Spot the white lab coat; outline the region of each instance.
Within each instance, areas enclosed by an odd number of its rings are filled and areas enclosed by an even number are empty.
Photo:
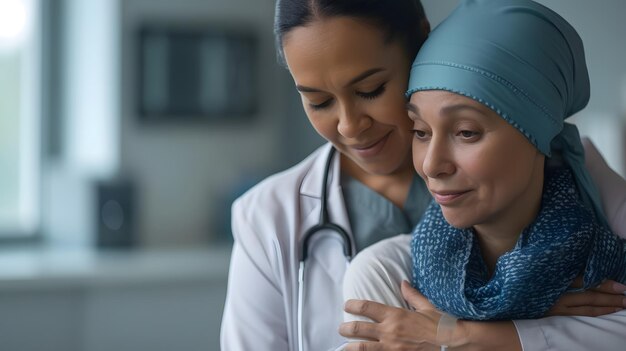
[[[300,241],[305,231],[319,222],[321,184],[330,144],[325,144],[296,166],[268,178],[243,195],[233,204],[232,217],[234,244],[229,275],[229,284],[221,331],[222,351],[244,351],[251,350],[270,351],[297,350],[297,314],[298,270]],[[305,351],[333,350],[344,342],[337,330],[342,318],[342,282],[346,264],[337,236],[321,234],[311,244],[310,255],[307,264],[304,318],[305,322]],[[514,321],[525,351],[552,350],[582,350],[601,349],[605,341],[612,345],[626,345],[626,311],[603,317],[593,318],[554,317],[535,321]],[[332,164],[329,178],[328,205],[330,220],[346,229],[352,236],[340,186],[339,158],[337,153]],[[593,160],[592,175],[607,173],[607,167],[597,160]],[[620,178],[613,190],[624,189],[624,181]],[[626,195],[623,190],[617,197],[625,201]],[[609,197],[603,192],[604,200]]]
[[[331,145],[326,144],[291,169],[268,178],[243,195],[233,204],[232,213],[233,236],[235,240],[231,261],[228,290],[221,332],[222,351],[265,350],[297,350],[297,311],[298,271],[300,242],[305,232],[319,222],[321,189],[324,173],[324,168]],[[304,315],[305,350],[316,351],[334,349],[344,341],[337,331],[342,319],[342,281],[347,262],[343,255],[341,242],[335,234],[319,233],[310,243],[309,257],[306,263],[306,283]],[[330,220],[351,232],[339,180],[339,154],[336,154],[331,166],[327,200]]]

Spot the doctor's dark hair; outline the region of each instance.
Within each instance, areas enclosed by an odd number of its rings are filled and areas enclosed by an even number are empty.
[[[420,0],[276,0],[274,30],[278,61],[286,68],[286,63],[283,48],[283,38],[288,32],[297,27],[305,26],[316,20],[335,17],[349,17],[367,20],[378,26],[382,31],[386,32],[388,42],[400,39],[408,54],[409,60],[413,60],[426,37],[422,30],[421,24],[425,17],[425,13]]]

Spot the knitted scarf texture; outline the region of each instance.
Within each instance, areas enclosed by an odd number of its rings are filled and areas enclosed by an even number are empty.
[[[605,279],[612,279],[626,284],[625,242],[597,222],[592,211],[580,201],[575,182],[570,171],[566,169],[546,172],[541,208],[536,220],[522,232],[514,248],[498,259],[494,273],[491,277],[483,260],[476,236],[472,229],[457,229],[447,223],[438,204],[433,201],[413,233],[411,246],[413,261],[413,285],[429,299],[439,310],[467,320],[501,320],[541,318],[563,293],[567,291],[575,278],[582,274],[585,289],[598,285]]]

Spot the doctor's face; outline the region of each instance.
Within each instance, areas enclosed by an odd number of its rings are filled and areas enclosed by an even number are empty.
[[[407,118],[405,93],[407,86],[410,63],[407,52],[399,41],[388,41],[383,31],[366,21],[345,17],[337,17],[317,20],[304,26],[294,28],[282,39],[286,61],[301,97],[306,114],[317,132],[330,142],[351,161],[368,174],[385,175],[408,171],[412,173],[411,160],[412,122]]]
[[[480,231],[481,226],[494,225],[498,228],[523,228],[534,219],[539,208],[543,184],[544,156],[517,130],[492,110],[472,99],[445,91],[418,91],[411,96],[408,115],[414,122],[413,160],[415,169],[424,180],[435,201],[440,204],[445,218],[453,226],[459,228],[473,227]]]

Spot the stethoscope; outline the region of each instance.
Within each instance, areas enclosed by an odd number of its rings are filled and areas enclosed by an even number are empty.
[[[304,351],[303,320],[304,293],[305,281],[304,273],[306,260],[308,255],[309,242],[316,234],[324,230],[336,232],[341,237],[343,246],[344,255],[349,263],[353,255],[353,243],[351,238],[345,229],[338,225],[329,221],[327,205],[327,188],[330,169],[333,157],[336,151],[335,147],[331,147],[326,161],[321,191],[321,199],[320,218],[318,223],[306,231],[303,237],[299,254],[300,260],[299,265],[298,280],[299,284],[297,305],[298,304],[297,320],[298,338],[298,351]]]
[[[335,147],[331,147],[325,164],[324,175],[322,183],[320,217],[319,222],[305,232],[300,249],[299,255],[300,259],[298,277],[299,284],[297,305],[298,304],[297,318],[298,340],[298,351],[304,351],[303,320],[304,293],[305,281],[304,276],[305,264],[308,254],[308,250],[309,242],[314,235],[324,230],[329,230],[339,234],[342,240],[344,255],[348,263],[354,255],[353,248],[353,241],[345,229],[338,225],[329,221],[327,205],[327,188],[330,169],[333,157],[336,151]],[[447,345],[441,345],[440,351],[447,351]]]

